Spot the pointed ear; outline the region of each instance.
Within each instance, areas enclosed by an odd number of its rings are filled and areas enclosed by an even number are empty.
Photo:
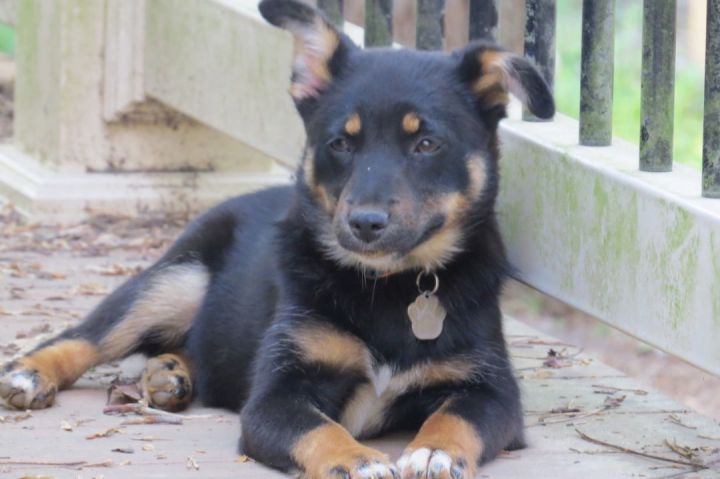
[[[555,114],[555,107],[553,97],[547,84],[538,70],[525,58],[504,50],[494,45],[482,42],[477,42],[469,45],[459,52],[460,60],[458,68],[462,81],[468,84],[478,100],[478,105],[482,112],[496,111],[500,108],[504,117],[504,108],[509,101],[508,93],[512,94],[522,101],[535,116],[545,119],[550,118]]]
[[[294,53],[292,85],[290,91],[292,97],[298,102],[317,97],[327,88],[340,69],[349,49],[354,47],[351,41],[341,34],[316,10],[298,0],[263,0],[259,5],[260,14],[270,23],[291,32],[294,38]]]

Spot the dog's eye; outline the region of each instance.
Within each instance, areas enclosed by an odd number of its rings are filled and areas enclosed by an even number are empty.
[[[440,146],[439,144],[428,138],[423,138],[415,145],[414,153],[419,154],[431,154],[439,150]]]
[[[329,142],[329,145],[332,150],[338,153],[348,153],[352,151],[352,148],[349,142],[345,138],[339,137]]]

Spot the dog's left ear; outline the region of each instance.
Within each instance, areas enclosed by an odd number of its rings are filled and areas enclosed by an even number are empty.
[[[294,54],[292,83],[290,93],[297,103],[317,98],[326,90],[341,68],[349,49],[355,48],[351,41],[339,32],[315,9],[297,0],[263,0],[259,5],[260,14],[270,23],[291,32],[294,38]]]
[[[534,115],[544,119],[551,118],[555,112],[554,100],[549,88],[539,71],[525,58],[504,50],[494,45],[482,42],[475,42],[454,54],[460,57],[458,69],[461,80],[468,85],[476,97],[480,111],[495,116],[504,117],[505,107],[509,101],[508,93],[511,93],[521,100]]]

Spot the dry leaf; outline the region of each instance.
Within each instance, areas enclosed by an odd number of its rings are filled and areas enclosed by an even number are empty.
[[[195,459],[191,456],[188,456],[187,459],[186,464],[186,468],[189,469],[195,470],[199,470],[200,468],[198,464]]]
[[[252,459],[246,455],[239,455],[234,462],[237,463],[245,463],[252,462]]]
[[[616,397],[610,396],[606,396],[606,397],[603,403],[603,407],[606,409],[611,409],[618,408],[626,398],[625,394],[622,396]]]
[[[142,271],[144,267],[138,266],[125,266],[118,264],[114,264],[107,266],[90,267],[88,270],[104,276],[128,276],[136,274]]]
[[[130,447],[124,447],[126,448],[121,447],[119,448],[117,448],[111,449],[111,452],[113,452],[125,454],[132,454],[134,453],[134,449]]]
[[[34,337],[51,331],[51,327],[48,323],[44,323],[44,324],[36,326],[27,331],[21,331],[16,334],[16,339],[25,339]]]
[[[28,419],[32,417],[32,413],[29,409],[22,414],[19,414],[7,416],[0,416],[0,423],[7,423],[12,422],[17,423]]]
[[[85,283],[75,287],[70,290],[69,294],[73,296],[81,295],[86,296],[92,296],[105,295],[110,291],[106,285],[95,283]]]
[[[121,432],[121,429],[113,427],[106,430],[102,432],[92,434],[86,437],[87,440],[92,440],[100,438],[106,438]]]

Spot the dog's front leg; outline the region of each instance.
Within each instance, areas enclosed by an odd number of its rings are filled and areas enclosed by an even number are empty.
[[[357,339],[330,326],[314,323],[308,320],[298,324],[279,324],[265,339],[259,355],[253,388],[247,403],[241,413],[242,433],[240,447],[242,452],[264,464],[286,471],[299,470],[308,479],[394,479],[399,477],[395,467],[385,454],[363,445],[354,439],[349,432],[334,420],[338,418],[350,393],[357,385],[365,380],[362,369],[367,361],[365,348]]]
[[[259,397],[243,410],[241,446],[242,452],[267,465],[287,471],[297,469],[301,471],[303,478],[312,479],[376,479],[395,479],[399,477],[395,467],[385,454],[363,445],[357,441],[341,426],[319,411],[301,393],[296,395]]]
[[[474,477],[479,464],[496,456],[498,452],[504,448],[514,448],[523,447],[522,426],[522,416],[517,392],[508,391],[515,388],[514,381],[510,380],[504,389],[486,385],[476,385],[468,389],[462,389],[450,394],[445,402],[427,418],[414,439],[405,450],[398,462],[398,467],[402,478],[443,479],[469,479]]]

